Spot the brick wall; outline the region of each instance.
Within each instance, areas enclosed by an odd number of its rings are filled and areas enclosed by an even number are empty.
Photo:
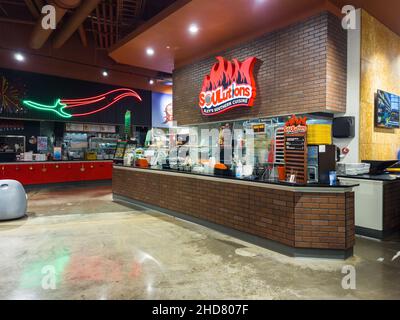
[[[113,193],[133,199],[215,223],[296,248],[331,249],[337,249],[344,250],[354,246],[354,193],[303,193],[267,188],[255,185],[250,186],[220,181],[203,180],[185,175],[175,176],[114,168],[113,175]]]
[[[174,116],[179,125],[239,119],[312,112],[346,112],[346,102],[347,34],[341,27],[341,21],[329,12],[324,12],[318,15],[280,30],[265,35],[254,40],[175,70],[173,74],[173,90]],[[202,116],[198,104],[198,97],[204,76],[208,74],[218,54],[228,59],[236,58],[241,61],[250,56],[255,56],[258,60],[254,73],[257,84],[257,95],[254,108],[242,108],[234,109],[224,114],[206,117]]]
[[[354,246],[354,192],[347,193],[296,193],[295,198],[295,216],[296,234],[295,232],[296,247],[311,248],[347,249]]]
[[[341,111],[345,112],[346,108],[347,72],[347,33],[343,31],[341,24],[337,17],[328,14],[328,24],[327,49],[327,64],[326,75],[327,79],[326,98],[326,109],[333,112]]]
[[[347,192],[346,195],[346,246],[349,247],[353,247],[355,244],[355,196],[354,192]]]
[[[400,231],[400,182],[393,182],[384,185],[383,194],[383,228],[384,232],[389,233],[395,230]]]

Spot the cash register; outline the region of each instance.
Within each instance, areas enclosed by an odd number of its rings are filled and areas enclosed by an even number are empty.
[[[386,172],[400,172],[400,163],[398,160],[380,161],[362,160],[364,161],[361,162],[370,164],[370,170],[369,174],[372,175],[380,175],[385,173]]]

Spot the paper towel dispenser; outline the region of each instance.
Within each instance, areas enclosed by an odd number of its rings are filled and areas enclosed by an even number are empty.
[[[338,117],[333,119],[333,137],[336,138],[353,138],[355,135],[355,117]]]

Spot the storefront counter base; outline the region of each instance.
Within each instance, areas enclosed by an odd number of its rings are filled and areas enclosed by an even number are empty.
[[[105,186],[109,187],[111,186],[111,182],[110,178],[105,180],[101,180],[81,181],[63,182],[55,183],[41,184],[37,184],[25,185],[24,188],[27,192],[32,191],[49,188],[68,187],[72,187],[76,188],[83,187],[98,187]]]
[[[392,234],[394,233],[392,232],[385,232],[381,230],[376,230],[374,229],[357,226],[356,225],[355,230],[357,235],[363,236],[368,238],[372,238],[376,239],[383,240]]]
[[[400,231],[400,179],[389,179],[391,175],[387,175],[381,178],[377,178],[373,176],[370,178],[358,177],[340,177],[339,180],[349,183],[355,183],[359,184],[355,191],[355,228],[356,234],[372,238],[384,240],[393,234]]]
[[[171,172],[114,166],[112,184],[114,200],[153,208],[165,213],[215,229],[233,236],[290,256],[300,257],[340,258],[345,259],[352,255],[355,238],[354,223],[354,196],[353,187],[328,188],[288,186],[203,176]]]
[[[67,183],[87,181],[111,180],[112,174],[113,161],[60,161],[38,162],[26,162],[0,163],[0,180],[7,179],[17,180],[25,186],[38,185],[47,185],[61,183]]]
[[[290,257],[316,258],[335,259],[346,259],[353,256],[353,248],[345,250],[323,249],[294,248],[277,242],[256,236],[243,232],[201,219],[181,213],[131,199],[126,197],[113,194],[113,201],[123,204],[138,206],[148,209],[156,210],[167,215],[171,216],[203,226],[244,241],[248,242],[261,247],[283,254]]]

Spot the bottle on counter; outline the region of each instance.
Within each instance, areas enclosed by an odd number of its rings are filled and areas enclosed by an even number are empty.
[[[329,177],[330,185],[333,186],[337,184],[337,175],[336,171],[330,171],[329,173]]]
[[[243,166],[241,161],[239,159],[239,161],[236,167],[236,173],[235,171],[236,178],[241,178],[243,174]]]

